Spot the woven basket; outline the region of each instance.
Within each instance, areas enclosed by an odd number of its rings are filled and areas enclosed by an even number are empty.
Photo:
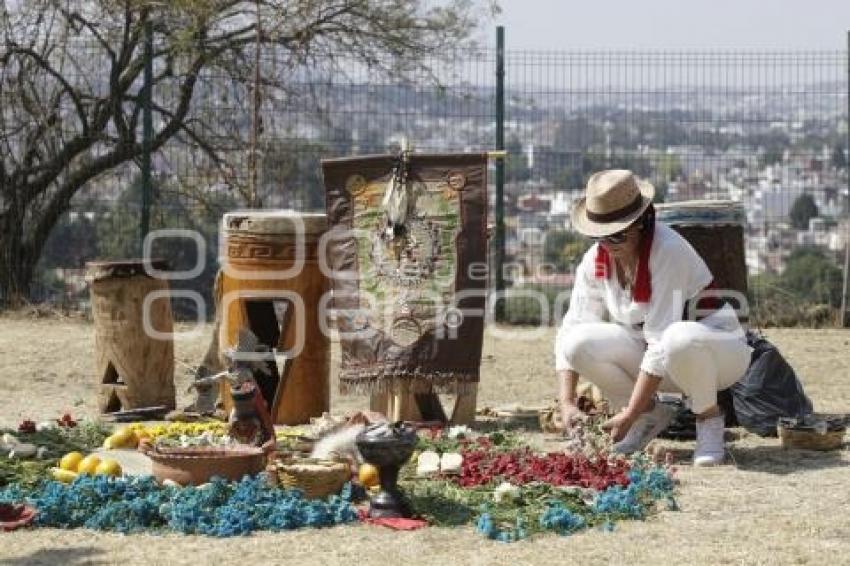
[[[339,493],[343,486],[351,478],[351,473],[348,463],[338,461],[311,459],[283,459],[275,463],[279,485],[283,487],[302,490],[309,499],[324,498],[330,495]]]
[[[786,449],[790,448],[825,451],[838,449],[843,445],[846,429],[842,428],[821,433],[809,430],[798,430],[791,428],[778,425],[777,430],[780,441],[782,447]]]

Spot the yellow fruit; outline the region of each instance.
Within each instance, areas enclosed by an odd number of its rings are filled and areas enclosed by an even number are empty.
[[[122,474],[122,469],[120,465],[116,460],[107,458],[100,462],[100,463],[96,468],[95,473],[99,475],[107,475],[117,477]]]
[[[94,475],[98,466],[101,462],[99,457],[95,455],[89,455],[84,458],[79,464],[77,471],[78,474],[85,474]]]
[[[70,483],[79,475],[72,471],[60,468],[55,468],[51,468],[51,474],[54,479],[61,482],[66,483]]]
[[[138,439],[134,431],[129,427],[122,427],[111,435],[113,447],[118,448],[135,448],[138,443]]]
[[[105,438],[102,447],[105,449],[110,450],[118,447],[114,444],[114,439],[111,435],[110,437]]]
[[[80,463],[83,459],[83,455],[79,452],[71,452],[64,455],[61,459],[59,463],[59,469],[67,471],[76,472]]]
[[[365,462],[360,467],[358,471],[358,479],[362,485],[368,488],[378,485],[379,481],[378,469],[374,466]]]

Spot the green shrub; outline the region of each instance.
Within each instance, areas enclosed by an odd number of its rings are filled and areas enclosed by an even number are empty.
[[[568,300],[564,302],[560,309],[556,312],[558,296],[562,292],[569,292],[568,288],[540,285],[529,285],[506,289],[506,296],[503,300],[504,304],[505,322],[510,324],[539,326],[544,325],[559,325],[568,304]],[[546,313],[542,312],[541,304],[537,297],[528,296],[528,292],[541,293],[544,298],[544,302],[548,307]]]

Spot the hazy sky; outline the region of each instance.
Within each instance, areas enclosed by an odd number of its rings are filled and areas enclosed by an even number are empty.
[[[579,49],[784,49],[845,50],[847,43],[847,31],[850,27],[850,0],[499,0],[503,11],[496,23],[506,27],[506,45],[508,49],[558,50]],[[494,30],[488,44],[496,41]]]

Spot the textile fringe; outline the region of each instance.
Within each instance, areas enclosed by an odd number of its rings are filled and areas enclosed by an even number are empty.
[[[423,393],[430,392],[459,394],[476,391],[479,380],[479,369],[448,370],[439,372],[409,368],[404,370],[376,367],[368,369],[343,370],[340,375],[339,390],[341,394],[377,394],[388,393],[392,394],[405,392],[414,393]]]

